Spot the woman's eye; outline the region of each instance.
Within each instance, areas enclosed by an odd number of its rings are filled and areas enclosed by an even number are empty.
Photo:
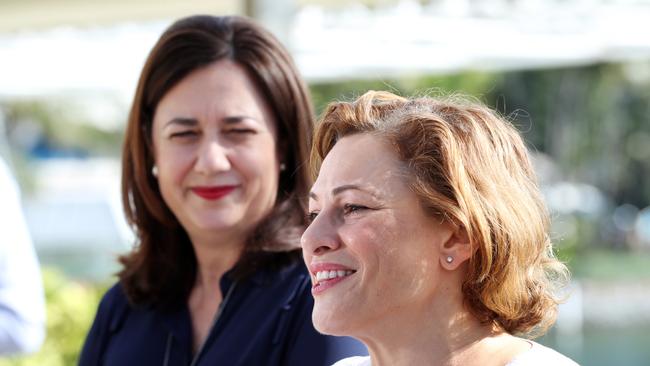
[[[306,216],[307,223],[310,224],[315,220],[318,214],[318,212],[312,211],[314,212],[309,212]]]
[[[343,213],[346,215],[361,211],[367,209],[367,207],[361,205],[349,204],[345,204],[343,209]]]
[[[244,128],[235,128],[224,131],[227,133],[236,134],[252,134],[256,133],[256,131],[252,129]]]
[[[170,139],[179,138],[184,138],[196,136],[197,134],[195,131],[191,130],[187,130],[185,131],[181,131],[170,134]]]

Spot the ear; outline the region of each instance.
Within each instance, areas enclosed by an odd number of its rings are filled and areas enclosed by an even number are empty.
[[[463,226],[456,227],[450,236],[440,247],[440,262],[442,267],[447,270],[452,271],[458,268],[459,266],[470,258],[472,254],[472,250],[470,240],[467,231]]]
[[[282,139],[283,140],[279,140],[276,148],[276,152],[278,161],[280,168],[280,173],[281,173],[285,170],[288,163],[289,149],[289,147],[286,140]]]

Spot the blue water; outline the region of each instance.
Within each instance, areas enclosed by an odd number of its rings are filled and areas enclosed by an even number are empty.
[[[589,327],[584,329],[582,338],[578,335],[572,336],[560,335],[553,331],[536,341],[555,349],[568,356],[583,366],[610,366],[614,365],[637,366],[650,366],[650,326],[646,325],[642,327],[630,328],[603,328]]]

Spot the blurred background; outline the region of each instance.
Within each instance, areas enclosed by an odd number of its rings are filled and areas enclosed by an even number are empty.
[[[573,272],[568,301],[561,306],[557,325],[539,341],[560,351],[584,365],[650,365],[650,0],[366,0],[362,1],[288,0],[143,0],[135,2],[124,0],[1,0],[0,5],[0,155],[9,162],[21,186],[24,210],[43,270],[48,304],[48,336],[40,353],[31,356],[0,360],[0,365],[73,365],[102,294],[115,279],[116,256],[130,249],[134,239],[123,218],[119,190],[121,141],[129,107],[144,59],[162,31],[177,18],[195,13],[251,15],[270,28],[288,47],[309,84],[318,113],[333,99],[351,99],[369,89],[385,89],[405,95],[464,93],[475,97],[508,116],[522,132],[534,153],[534,160],[553,219],[553,236],[558,255]]]

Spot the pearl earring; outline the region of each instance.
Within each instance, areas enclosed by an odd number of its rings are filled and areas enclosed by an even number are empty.
[[[453,262],[453,257],[451,256],[447,256],[446,258],[446,262],[450,264],[451,263]]]
[[[151,170],[151,172],[154,177],[158,177],[158,169],[156,165],[154,165]]]
[[[284,163],[280,163],[279,167],[280,171],[285,171],[286,169],[286,164]]]

